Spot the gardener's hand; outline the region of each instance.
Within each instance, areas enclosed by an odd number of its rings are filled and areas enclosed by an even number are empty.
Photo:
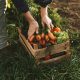
[[[42,24],[44,28],[46,26],[50,29],[54,27],[54,25],[52,24],[52,20],[48,17],[47,7],[43,8],[42,6],[41,8],[41,14]]]
[[[28,36],[28,40],[34,33],[34,32],[38,33],[38,29],[39,27],[37,22],[33,17],[30,12],[29,10],[28,12],[24,13],[24,15],[26,19],[29,23],[29,25]]]
[[[32,21],[29,26],[28,35],[28,40],[35,32],[38,33],[38,30],[39,26],[37,22],[38,21]]]
[[[47,26],[49,29],[53,28],[53,25],[51,19],[46,15],[42,17],[42,23],[43,27]]]

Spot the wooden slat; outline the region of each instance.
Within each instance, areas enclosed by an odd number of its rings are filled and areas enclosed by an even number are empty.
[[[24,47],[25,47],[26,51],[28,51],[28,52],[31,56],[31,52],[30,51],[26,46],[20,36],[19,34],[20,43],[21,42]]]
[[[70,48],[70,46],[69,41],[67,41],[61,44],[54,45],[47,48],[41,49],[36,50],[35,55],[36,59],[38,59],[42,57],[44,57],[48,54],[53,54],[61,52],[65,50],[69,50]]]
[[[35,56],[35,52],[32,47],[29,43],[27,39],[26,41],[26,37],[25,39],[24,35],[22,35],[21,31],[18,27],[18,31],[19,33],[20,39],[23,45],[25,46],[29,53],[33,55],[34,56]]]
[[[44,64],[48,63],[46,64],[54,62],[59,62],[60,60],[68,58],[71,54],[69,51],[68,53],[67,53],[64,55],[54,58],[50,59],[46,61],[38,62],[38,64],[42,64],[40,63]]]

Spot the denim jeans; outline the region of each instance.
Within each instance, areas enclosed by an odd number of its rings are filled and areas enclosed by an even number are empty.
[[[5,10],[5,4],[6,0],[0,0],[0,49],[1,49],[7,46],[7,36],[6,23]]]

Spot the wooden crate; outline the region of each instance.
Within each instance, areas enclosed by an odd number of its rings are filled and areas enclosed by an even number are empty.
[[[70,45],[69,40],[63,43],[59,44],[53,45],[47,48],[37,49],[36,50],[34,49],[33,48],[26,38],[25,37],[21,32],[21,30],[22,29],[18,28],[19,36],[20,41],[25,47],[29,54],[33,56],[35,59],[37,63],[37,64],[44,63],[48,63],[58,61],[62,59],[67,58],[69,57],[71,53],[70,52]],[[48,55],[46,54],[50,54],[52,57],[52,58],[48,60],[44,60],[44,57]]]

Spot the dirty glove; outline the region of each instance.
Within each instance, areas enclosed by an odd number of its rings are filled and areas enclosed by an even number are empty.
[[[29,25],[28,36],[28,40],[35,32],[38,33],[38,30],[39,26],[37,22],[38,21],[32,21]]]
[[[53,26],[52,21],[48,16],[47,7],[43,8],[42,6],[41,8],[41,14],[42,26],[45,27],[46,26],[50,29],[54,27],[54,24]]]

